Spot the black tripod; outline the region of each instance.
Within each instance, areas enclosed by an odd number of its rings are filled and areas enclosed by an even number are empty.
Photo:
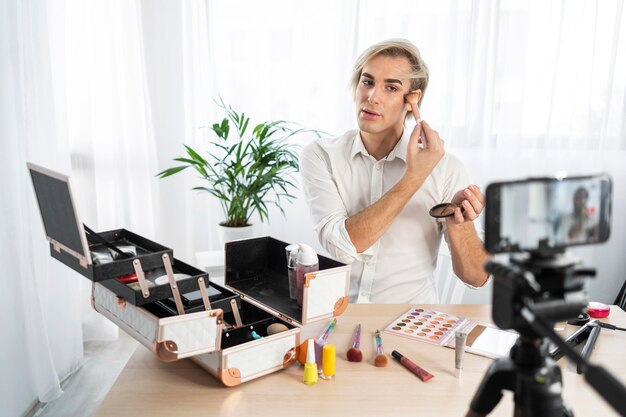
[[[583,289],[584,277],[594,275],[594,270],[577,269],[574,263],[562,254],[554,255],[545,258],[532,256],[513,260],[514,265],[506,265],[494,262],[488,262],[485,269],[494,276],[493,307],[493,320],[500,328],[517,330],[520,334],[508,357],[501,358],[493,362],[483,379],[471,403],[467,417],[485,416],[493,410],[502,397],[502,391],[507,390],[514,392],[515,417],[574,416],[564,404],[562,398],[562,379],[560,369],[548,353],[549,339],[582,370],[588,383],[622,415],[626,417],[626,389],[602,367],[592,365],[553,331],[554,322],[578,316],[586,304]]]

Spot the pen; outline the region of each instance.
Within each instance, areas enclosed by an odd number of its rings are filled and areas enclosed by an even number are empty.
[[[425,382],[429,380],[434,377],[434,376],[398,352],[394,350],[392,353],[392,357],[396,359],[405,367],[417,376],[421,380]]]

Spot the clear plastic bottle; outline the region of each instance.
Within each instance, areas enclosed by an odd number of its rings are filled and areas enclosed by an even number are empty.
[[[289,295],[290,299],[295,300],[297,299],[297,295],[296,272],[297,256],[298,252],[297,249],[290,252],[288,260],[288,275]]]
[[[305,275],[311,272],[315,272],[319,270],[319,259],[314,249],[305,244],[300,244],[296,264],[296,270],[297,304],[302,307],[303,301],[303,295],[305,279]]]

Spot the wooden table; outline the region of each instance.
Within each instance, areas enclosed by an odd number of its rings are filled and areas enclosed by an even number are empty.
[[[302,383],[303,368],[297,363],[288,369],[265,376],[233,388],[227,388],[190,360],[162,363],[146,349],[140,346],[131,358],[99,409],[96,416],[297,416],[333,416],[350,417],[371,416],[464,415],[477,388],[492,359],[466,353],[462,379],[454,378],[454,350],[383,333],[383,343],[386,354],[396,349],[433,374],[436,378],[424,383],[392,358],[386,368],[374,367],[373,331],[383,328],[409,309],[410,305],[375,305],[353,304],[338,319],[338,323],[328,342],[337,345],[337,371],[335,379],[308,386]],[[611,416],[617,414],[563,358],[559,363],[563,372],[565,400],[577,416]],[[626,384],[626,332],[603,329],[591,357],[592,361],[603,365],[624,384]],[[423,307],[491,323],[491,305],[434,305]],[[347,362],[344,355],[351,344],[354,329],[357,323],[362,323],[361,349],[365,360],[360,363]],[[513,407],[512,395],[507,393],[491,416],[511,416]],[[626,328],[626,313],[614,305],[607,322]],[[303,328],[302,337],[317,337],[328,322],[323,322]],[[568,325],[562,336],[575,331],[575,327]]]

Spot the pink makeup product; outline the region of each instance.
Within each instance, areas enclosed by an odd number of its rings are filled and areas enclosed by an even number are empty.
[[[127,284],[139,281],[138,280],[136,273],[132,273],[130,274],[124,275],[117,278],[118,281],[123,283],[126,284]]]
[[[587,313],[590,317],[595,318],[605,318],[609,316],[610,312],[610,307],[605,304],[597,302],[589,302],[587,309]]]
[[[417,376],[421,381],[426,382],[434,377],[434,376],[398,352],[394,350],[391,355],[396,359],[406,368]]]

